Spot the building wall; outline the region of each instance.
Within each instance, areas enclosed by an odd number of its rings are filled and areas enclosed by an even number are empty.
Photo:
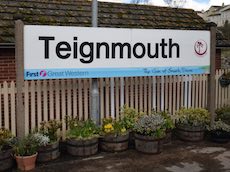
[[[10,81],[15,80],[16,76],[15,59],[15,54],[14,49],[0,49],[0,72],[1,70],[0,75],[0,82],[6,81]]]

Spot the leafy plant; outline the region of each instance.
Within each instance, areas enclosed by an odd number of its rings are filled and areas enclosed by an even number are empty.
[[[125,105],[121,108],[121,112],[120,112],[121,114],[122,122],[124,126],[127,130],[132,130],[134,127],[135,123],[140,115],[137,110],[136,110],[133,108],[131,108],[126,105]]]
[[[0,151],[1,151],[9,147],[10,145],[10,143],[13,137],[10,131],[6,129],[2,128],[0,128]]]
[[[44,135],[48,137],[50,139],[50,143],[56,142],[58,140],[58,136],[57,133],[58,129],[60,129],[62,125],[60,121],[54,120],[50,120],[48,121],[44,121],[40,123],[41,125],[39,132]]]
[[[227,124],[220,120],[216,121],[215,121],[213,125],[214,126],[209,126],[208,129],[210,131],[219,131],[217,130],[223,131],[230,132],[230,125]]]
[[[121,119],[117,121],[114,119],[110,117],[111,118],[105,118],[103,119],[102,128],[102,135],[114,134],[115,135],[122,135],[127,134],[127,131],[126,127],[127,123]]]
[[[163,138],[165,136],[166,132],[165,125],[165,121],[163,117],[161,115],[157,114],[153,114],[149,115],[145,115],[140,117],[135,124],[134,129],[135,132],[141,135],[148,136],[153,136],[157,138]]]
[[[153,110],[152,113],[153,115],[157,115],[157,114],[161,115],[164,119],[164,127],[166,130],[167,131],[172,130],[174,127],[175,129],[175,127],[172,117],[169,113],[170,112],[164,111],[160,111],[158,112]]]
[[[20,140],[19,140],[15,143],[14,148],[15,155],[20,156],[30,156],[35,154],[40,146],[43,146],[48,144],[50,140],[49,139],[47,136],[43,135],[40,133],[31,133],[29,134]]]
[[[227,124],[230,125],[230,105],[226,105],[220,108],[216,109],[216,111],[215,111],[217,115],[216,118],[217,120],[221,120]]]
[[[97,127],[95,123],[92,120],[80,121],[75,118],[72,118],[68,117],[68,123],[69,129],[67,133],[67,138],[74,139],[81,139],[83,140],[92,138],[100,136],[99,135],[99,127]]]
[[[176,112],[177,116],[176,117],[176,123],[180,125],[185,125],[198,127],[204,127],[204,126],[209,124],[210,122],[210,116],[208,110],[201,108],[187,108],[189,109],[182,108]]]

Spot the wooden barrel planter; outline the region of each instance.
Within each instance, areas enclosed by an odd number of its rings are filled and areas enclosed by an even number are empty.
[[[161,153],[162,149],[163,143],[164,138],[158,139],[154,138],[156,137],[150,136],[146,136],[140,135],[136,133],[135,134],[135,149],[140,152],[148,154],[157,154]]]
[[[59,158],[60,154],[59,147],[59,142],[55,142],[55,143],[47,145],[47,146],[40,147],[38,151],[37,162],[39,162],[39,163],[51,161],[56,159]]]
[[[128,149],[129,139],[129,133],[128,133],[124,135],[114,136],[116,135],[110,135],[104,136],[104,137],[100,139],[100,148],[102,151],[111,152],[119,152],[124,151]]]
[[[215,131],[210,131],[210,137],[211,141],[218,143],[228,143],[229,139],[230,140],[229,136],[230,136],[228,132],[220,130],[213,130]]]
[[[204,138],[204,127],[194,127],[183,125],[184,126],[180,125],[177,125],[176,128],[176,134],[181,140],[194,142],[198,141],[202,141]]]
[[[12,149],[8,149],[6,150],[0,151],[0,165],[1,163],[0,167],[0,171],[5,171],[10,169],[13,168],[14,164],[14,160],[12,156],[12,151],[13,153]]]
[[[67,151],[70,155],[77,156],[88,156],[96,154],[98,151],[98,138],[91,138],[93,139],[83,140],[69,139],[66,141],[67,147]]]

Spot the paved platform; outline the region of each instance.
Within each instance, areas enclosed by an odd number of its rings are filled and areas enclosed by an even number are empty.
[[[210,142],[189,143],[176,140],[171,143],[172,144],[165,145],[162,153],[157,155],[149,155],[138,152],[134,149],[130,149],[124,152],[116,153],[106,153],[102,152],[90,157],[86,158],[72,157],[69,155],[63,155],[60,159],[50,163],[46,164],[42,164],[38,165],[35,171],[38,172],[105,172],[172,172],[230,172],[230,143],[224,144],[218,144]]]

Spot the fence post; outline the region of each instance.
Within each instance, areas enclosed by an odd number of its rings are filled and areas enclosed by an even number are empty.
[[[16,107],[16,129],[17,137],[20,139],[25,136],[25,114],[23,101],[23,97],[24,77],[24,39],[23,41],[24,33],[24,25],[22,21],[21,20],[17,20],[15,23],[15,52],[16,72],[16,88],[17,92],[16,97],[17,102]]]
[[[207,101],[208,99],[207,105],[208,103],[208,109],[211,115],[211,126],[213,126],[215,118],[215,105],[216,97],[215,90],[216,92],[215,85],[215,69],[216,51],[216,24],[214,23],[208,23],[208,27],[210,28],[211,41],[209,42],[211,43],[210,48],[210,75],[208,77],[208,94]]]

